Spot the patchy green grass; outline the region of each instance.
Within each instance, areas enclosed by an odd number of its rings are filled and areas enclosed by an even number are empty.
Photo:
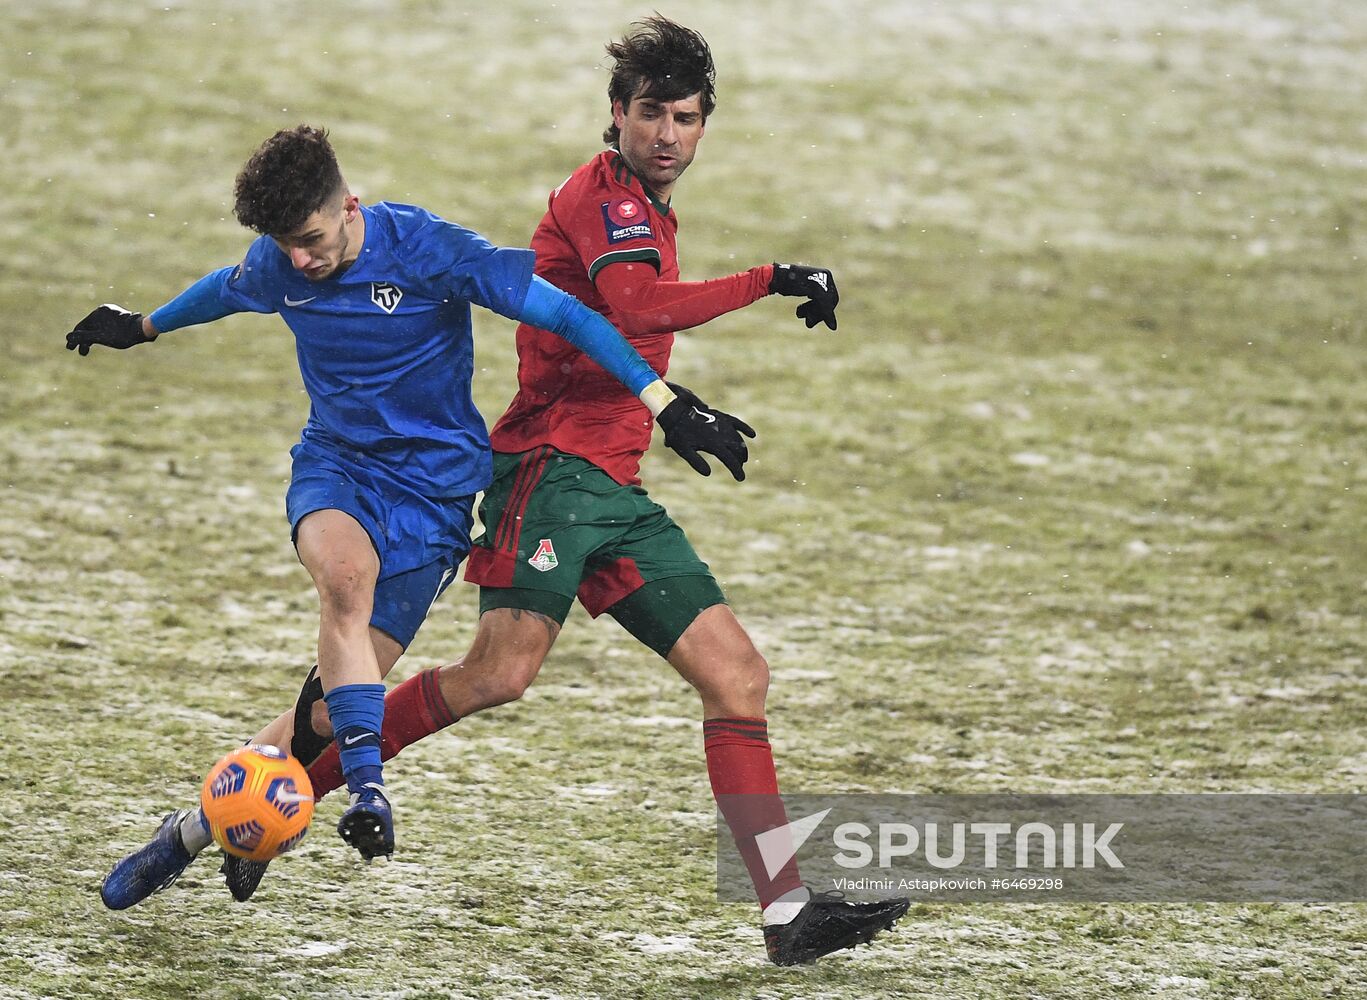
[[[1364,501],[1367,13],[1350,1],[815,3],[753,10],[702,0],[674,14],[707,34],[720,64],[720,107],[677,199],[685,277],[703,278],[779,258],[831,265],[843,291],[839,333],[806,332],[783,302],[760,303],[680,339],[674,373],[760,428],[750,480],[699,480],[668,455],[647,460],[647,484],[687,527],[772,663],[771,719],[784,787],[792,791],[1361,791],[1367,771]],[[0,685],[0,997],[975,997],[1343,998],[1362,995],[1367,928],[1361,906],[921,906],[880,945],[794,972],[766,966],[754,910],[713,901],[713,820],[692,693],[612,624],[575,616],[530,696],[412,749],[391,767],[402,823],[399,860],[364,870],[328,831],[339,806],[325,802],[315,833],[246,906],[231,904],[206,859],[163,896],[122,915],[103,910],[96,892],[105,869],[194,791],[207,764],[291,699],[314,638],[312,587],[291,553],[282,512],[288,450],[306,413],[288,334],[275,318],[238,317],[126,354],[67,355],[60,336],[96,302],[150,309],[248,243],[228,212],[233,175],[250,148],[277,126],[326,123],[363,198],[417,201],[507,244],[526,243],[550,189],[593,151],[606,115],[600,46],[648,8],[620,3],[449,5],[413,0],[332,5],[52,2],[7,8],[0,72],[6,178],[0,203]],[[473,633],[474,591],[461,585],[443,600],[396,676],[459,655]],[[512,325],[481,317],[479,403],[492,418],[512,394]]]

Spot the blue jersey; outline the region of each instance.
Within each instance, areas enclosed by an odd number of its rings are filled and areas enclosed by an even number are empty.
[[[470,395],[474,361],[470,311],[471,302],[515,320],[522,313],[535,258],[531,250],[496,248],[476,233],[412,206],[381,202],[361,209],[365,220],[364,244],[355,262],[341,276],[311,283],[291,266],[289,259],[268,236],[254,241],[241,264],[212,273],[181,297],[151,314],[152,323],[161,331],[218,318],[204,311],[206,292],[216,293],[219,315],[244,311],[280,314],[295,336],[299,366],[312,408],[301,438],[305,444],[365,465],[425,497],[456,497],[475,493],[489,484],[492,470],[487,428]]]

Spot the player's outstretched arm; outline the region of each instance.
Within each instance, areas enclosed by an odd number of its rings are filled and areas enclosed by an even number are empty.
[[[77,350],[81,356],[87,356],[92,346],[99,345],[121,350],[155,339],[157,332],[146,317],[113,304],[104,304],[92,311],[66,335],[66,349]]]
[[[582,304],[575,298],[536,275],[531,282],[518,320],[558,335],[593,359],[642,400],[665,432],[665,443],[702,475],[710,475],[710,468],[700,454],[711,454],[725,465],[738,481],[744,479],[743,464],[749,456],[740,428],[754,434],[744,423],[718,411],[710,410],[692,392],[688,401],[664,382],[606,318]]]
[[[832,331],[838,327],[835,312],[839,297],[834,277],[830,269],[809,267],[801,265],[775,263],[769,289],[771,294],[801,297],[809,300],[797,306],[796,315],[804,320],[809,330],[820,322],[824,322]]]
[[[629,337],[691,329],[732,311],[748,305],[770,294],[772,266],[765,265],[725,277],[693,282],[661,280],[652,262],[621,261],[605,265],[593,278],[597,291],[611,307],[614,322]]]
[[[91,346],[99,345],[121,350],[156,339],[159,334],[184,327],[211,322],[244,309],[266,311],[264,307],[249,299],[234,302],[225,289],[232,275],[242,269],[228,267],[209,273],[147,317],[112,304],[102,305],[89,314],[66,336],[67,350],[78,350],[82,356],[88,356]]]
[[[650,263],[620,261],[603,267],[593,279],[600,294],[611,305],[615,321],[628,336],[688,330],[772,294],[794,296],[806,299],[797,309],[797,316],[805,321],[809,329],[822,321],[835,330],[839,295],[831,270],[790,264],[766,265],[721,278],[698,282],[663,281]]]

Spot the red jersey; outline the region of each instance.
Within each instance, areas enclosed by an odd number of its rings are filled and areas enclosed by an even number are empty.
[[[550,197],[547,210],[532,239],[537,274],[608,318],[662,378],[667,372],[675,332],[707,321],[766,295],[773,268],[766,266],[714,281],[679,283],[676,214],[640,182],[616,150],[606,150],[578,169]],[[544,445],[585,458],[623,484],[638,484],[639,463],[650,443],[653,420],[647,407],[603,368],[557,335],[522,323],[515,334],[519,359],[517,396],[489,434],[494,451],[513,454]]]

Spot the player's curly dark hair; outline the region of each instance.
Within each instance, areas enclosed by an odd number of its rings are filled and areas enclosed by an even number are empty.
[[[302,124],[294,128],[278,131],[253,153],[236,178],[234,214],[241,224],[262,234],[283,235],[295,231],[345,185],[326,130]]]
[[[633,24],[629,32],[621,41],[609,43],[605,49],[614,62],[608,93],[610,103],[620,101],[625,111],[633,97],[645,97],[665,102],[681,100],[696,93],[700,95],[701,110],[704,122],[715,108],[715,68],[708,44],[700,34],[658,14]],[[614,123],[603,134],[604,141],[614,146],[621,133]]]

